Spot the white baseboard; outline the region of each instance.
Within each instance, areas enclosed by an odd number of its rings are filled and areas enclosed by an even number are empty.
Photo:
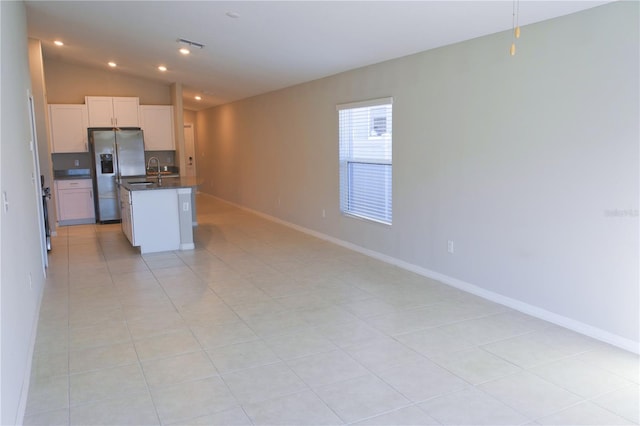
[[[36,305],[36,312],[31,332],[31,336],[29,349],[28,362],[23,380],[17,414],[17,424],[21,424],[24,422],[24,418],[26,411],[31,380],[31,374],[33,363],[33,358],[37,334],[37,330],[39,322],[39,317],[44,290],[45,280],[43,280],[43,286],[40,291],[39,299]]]
[[[179,250],[192,250],[195,248],[195,244],[193,243],[181,243],[180,246]]]
[[[615,346],[633,353],[640,354],[640,343],[623,337],[599,328],[591,326],[571,318],[556,314],[534,305],[490,291],[478,286],[404,261],[307,228],[286,221],[253,209],[234,203],[206,193],[200,193],[261,217],[318,238],[338,245],[426,277],[475,295],[485,299],[571,330],[595,339]]]
[[[58,227],[67,226],[86,224],[95,224],[96,220],[93,218],[88,218],[86,219],[80,219],[66,220],[62,220],[58,221]]]

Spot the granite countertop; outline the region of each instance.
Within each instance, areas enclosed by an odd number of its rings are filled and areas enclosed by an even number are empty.
[[[147,178],[132,179],[127,181],[123,181],[120,185],[126,189],[131,191],[148,190],[172,189],[185,188],[194,188],[201,184],[201,181],[194,177],[163,177],[160,186],[158,183],[156,178],[147,177]],[[152,182],[149,184],[134,184],[137,182]]]
[[[181,176],[177,173],[173,172],[161,172],[161,177],[162,175],[163,179],[166,177],[177,177]],[[146,176],[149,178],[157,178],[157,172],[150,172],[148,170]]]

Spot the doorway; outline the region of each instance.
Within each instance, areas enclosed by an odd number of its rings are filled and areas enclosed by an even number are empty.
[[[190,177],[196,177],[196,160],[195,147],[194,132],[194,128],[192,123],[185,123],[184,126],[185,155],[186,170],[183,176]]]
[[[46,224],[45,213],[46,215],[44,203],[48,202],[44,197],[44,191],[40,173],[38,148],[35,115],[34,100],[33,96],[29,91],[28,96],[29,115],[31,135],[30,148],[32,152],[33,161],[32,180],[35,189],[36,203],[38,212],[38,216],[43,273],[46,278],[46,269],[48,265],[48,250],[51,248],[50,243],[50,236]]]

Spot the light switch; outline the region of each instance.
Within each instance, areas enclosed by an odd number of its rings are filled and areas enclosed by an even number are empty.
[[[7,213],[9,208],[9,203],[7,198],[7,194],[6,191],[3,191],[2,197],[3,199],[3,206],[5,213]]]

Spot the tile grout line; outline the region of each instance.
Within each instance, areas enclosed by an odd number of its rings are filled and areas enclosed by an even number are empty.
[[[159,411],[149,385],[140,356],[138,352],[138,348],[136,347],[134,338],[129,326],[129,320],[124,313],[124,322],[130,337],[132,346],[137,358],[138,363],[138,367],[142,375],[144,381],[148,396],[150,399],[155,412],[156,418],[158,422],[158,426],[163,424],[160,418]],[[111,278],[113,282],[113,276],[111,272],[110,273]],[[121,295],[118,295],[119,300]]]
[[[67,264],[67,399],[68,425],[71,426],[72,415],[71,406],[71,267],[69,234],[67,229],[66,236]]]
[[[277,240],[273,238],[277,230],[262,228],[257,227],[263,222],[256,224],[256,221],[245,222],[238,220],[230,223],[225,222],[226,230],[230,231],[233,241],[239,241],[243,244],[235,246],[240,250],[250,259],[258,259],[264,267],[277,270],[282,275],[297,282],[300,277],[304,275],[300,269],[287,269],[283,271],[273,268],[272,264],[260,244],[268,243],[270,249],[283,254],[280,256],[292,256],[290,248],[292,243],[287,233],[284,244],[278,245]],[[484,346],[494,343],[519,337],[539,331],[533,330],[494,341],[481,344],[474,343],[471,348],[480,350],[510,364],[520,368],[519,372],[510,373],[475,385],[454,373],[450,370],[434,361],[431,356],[425,355],[397,340],[397,336],[416,332],[426,329],[413,330],[397,335],[380,331],[368,322],[372,318],[387,315],[383,314],[365,317],[358,316],[351,312],[354,319],[379,333],[382,337],[387,338],[409,351],[418,354],[421,358],[429,361],[466,383],[466,387],[476,389],[494,400],[498,401],[506,407],[510,407],[509,404],[494,396],[485,392],[477,387],[487,383],[505,377],[525,372],[543,381],[573,394],[573,393],[562,385],[557,385],[541,376],[530,370],[541,365],[547,365],[577,357],[583,354],[598,351],[592,348],[562,357],[528,368],[522,368],[510,360],[486,350]],[[235,308],[219,295],[209,284],[213,282],[201,275],[205,269],[199,269],[193,264],[174,252],[173,254],[179,258],[184,265],[198,278],[198,282],[206,286],[207,293],[214,294],[223,304],[227,309],[234,313],[238,323],[242,324],[254,333],[257,341],[269,347],[279,361],[293,373],[301,383],[304,383],[307,388],[276,397],[283,398],[310,390],[327,408],[339,418],[341,418],[319,395],[316,390],[304,381],[299,374],[290,367],[290,360],[326,353],[322,351],[303,355],[290,359],[275,352],[267,342],[271,338],[271,334],[258,333],[243,316],[239,315]],[[441,393],[425,400],[412,401],[400,391],[380,377],[378,374],[394,367],[387,366],[376,373],[370,368],[362,364],[356,359],[341,345],[336,344],[333,339],[329,339],[327,335],[321,331],[321,325],[314,325],[305,320],[304,330],[307,326],[317,331],[322,336],[333,343],[335,347],[332,351],[337,351],[364,368],[364,370],[406,399],[410,403],[405,406],[372,415],[354,421],[362,421],[400,410],[410,406],[416,406],[420,411],[426,412],[418,406],[424,402],[457,392],[453,391]],[[67,336],[67,400],[68,425],[72,424],[71,413],[71,317],[71,297],[72,293],[71,284],[71,243],[72,235],[65,231],[67,258],[67,273],[66,282],[67,316],[66,320]],[[175,311],[189,329],[191,337],[198,343],[199,351],[202,351],[219,375],[227,390],[235,399],[245,416],[251,423],[255,424],[244,407],[245,404],[240,404],[213,361],[209,353],[194,331],[192,321],[185,320],[182,310],[178,308],[178,302],[168,294],[167,289],[154,272],[144,258],[142,259],[147,268]],[[235,253],[228,256],[219,257],[220,251],[216,249],[210,250],[215,246],[207,245],[204,250],[212,260],[217,259],[234,274],[243,279],[251,280],[260,279],[259,274],[253,272],[248,275],[242,272],[242,259],[238,260]],[[617,392],[626,387],[621,385],[621,387],[589,398],[585,398],[578,396],[580,400],[568,406],[556,410],[552,413],[548,413],[536,418],[536,420],[558,413],[587,402],[591,403],[621,418],[627,418],[622,415],[595,402],[596,398]],[[135,350],[138,367],[143,375],[147,392],[151,397],[157,420],[161,422],[158,409],[151,393],[151,388],[147,379],[138,351],[134,342],[128,316],[123,312],[123,317],[129,338]],[[94,236],[99,240],[102,258],[107,267],[112,287],[115,285],[113,274],[108,261],[104,237],[114,235],[110,230],[106,230],[104,236],[97,231],[97,227],[93,225]],[[373,298],[385,301],[384,295],[371,292],[370,288],[381,288],[376,285],[359,287],[346,281],[342,282],[368,294],[373,294]],[[312,245],[300,256],[295,257],[311,259],[317,254],[327,249]],[[318,261],[317,267],[320,268],[320,264],[332,267],[341,267],[332,261],[333,257],[325,254]],[[427,328],[430,329],[466,321],[473,321],[478,319],[500,314],[496,312],[480,316],[476,318],[470,318]],[[300,328],[285,329],[279,328],[275,336],[284,336],[299,332]],[[278,295],[267,294],[270,300],[275,301],[279,298],[286,297],[292,294],[287,289],[286,294]],[[299,308],[287,308],[285,312],[302,312],[316,309],[314,308]],[[329,308],[343,309],[337,301],[327,299],[330,303]],[[119,306],[123,308],[123,295],[116,291],[116,296]],[[416,307],[410,307],[402,310],[402,312],[408,312],[415,309],[424,309],[424,305]],[[339,384],[356,378],[348,378],[325,386]],[[608,371],[613,375],[627,381],[626,377],[622,376],[615,372]],[[241,344],[246,342],[235,342],[231,344],[225,344],[224,347]],[[245,370],[261,366],[250,366],[233,372]],[[394,274],[383,271],[385,276],[392,278]],[[352,342],[350,346],[362,345],[362,342]],[[319,286],[311,285],[312,292]],[[275,398],[271,398],[259,403],[269,402]],[[177,355],[169,355],[161,358],[169,358]],[[511,407],[516,412],[521,413],[518,409]],[[250,223],[243,227],[242,223]],[[329,282],[333,279],[325,277]],[[532,418],[524,414],[524,418]],[[354,265],[360,264],[354,260]],[[261,288],[252,283],[257,289]],[[226,269],[221,273],[226,274]],[[253,271],[251,264],[249,269]],[[212,277],[208,273],[206,277]],[[309,294],[306,290],[303,294]],[[222,325],[227,324],[223,320]],[[354,274],[357,269],[353,268]],[[638,383],[633,383],[636,387]],[[229,410],[225,409],[218,412]],[[224,279],[216,278],[223,281]],[[463,351],[468,349],[460,349]]]

